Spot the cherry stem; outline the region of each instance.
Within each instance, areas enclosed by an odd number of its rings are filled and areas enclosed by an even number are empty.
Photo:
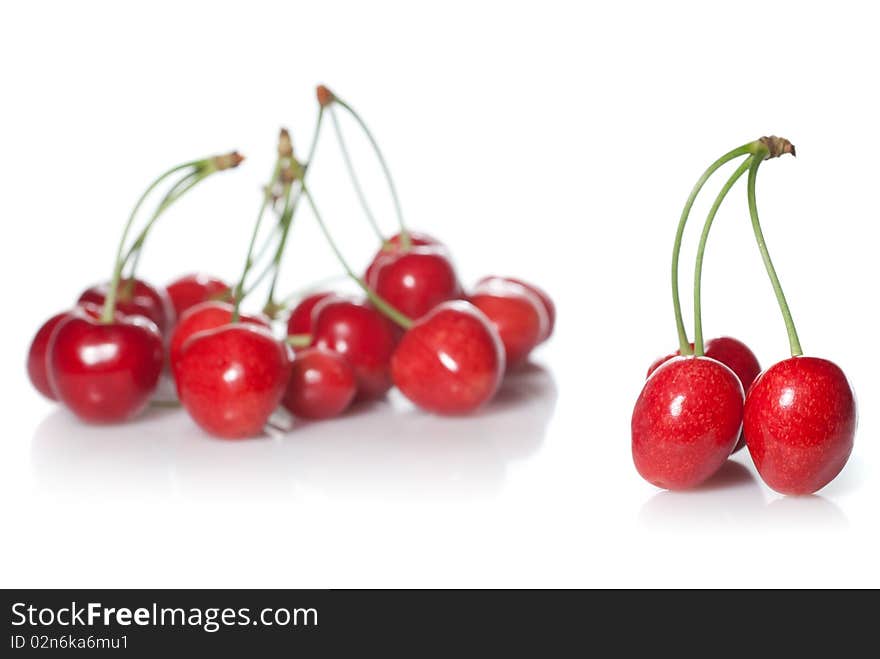
[[[385,244],[385,239],[369,205],[353,165],[337,115],[332,105],[328,107],[329,109],[337,140],[350,180],[357,196],[360,204],[374,232],[381,243]]]
[[[322,232],[340,264],[348,275],[364,292],[372,304],[387,317],[407,331],[413,325],[413,321],[395,308],[368,287],[364,281],[351,269],[332,237],[307,187],[304,183],[301,189],[309,204]]]
[[[101,316],[101,322],[107,324],[113,322],[115,312],[118,288],[125,262],[123,255],[127,239],[136,217],[149,195],[168,177],[179,171],[197,166],[200,161],[190,161],[176,166],[163,173],[149,185],[139,198],[134,206],[124,227],[123,233],[117,250],[113,272]]]
[[[197,169],[178,180],[166,194],[153,214],[135,240],[124,257],[124,264],[130,264],[128,279],[134,280],[144,243],[150,231],[162,213],[182,196],[214,172]]]
[[[240,279],[234,290],[234,308],[232,316],[232,323],[240,321],[240,306],[244,297],[243,293],[246,279],[253,265],[252,256],[264,215],[272,196],[272,191],[279,178],[282,167],[282,158],[279,156],[276,160],[271,178],[269,183],[264,189],[262,202],[259,209],[250,241],[245,262]]]
[[[400,243],[402,249],[407,250],[411,245],[410,235],[406,227],[397,191],[389,168],[383,154],[371,132],[365,122],[357,112],[347,103],[334,95],[334,102],[338,104],[348,112],[360,126],[371,145],[382,169],[389,187],[390,193],[392,197],[400,229]]]
[[[309,334],[295,334],[291,335],[288,335],[285,340],[288,345],[297,348],[305,348],[310,346],[312,342],[312,336]]]
[[[683,320],[679,291],[679,261],[683,236],[691,209],[699,193],[705,184],[715,171],[728,162],[740,156],[752,153],[753,143],[751,143],[737,148],[727,153],[711,164],[698,180],[691,192],[684,206],[677,229],[673,248],[671,272],[672,294],[675,319],[679,340],[680,355],[691,355],[692,351]]]
[[[701,292],[701,286],[703,259],[710,231],[716,215],[727,194],[734,185],[750,167],[753,157],[749,155],[728,179],[721,189],[712,205],[705,221],[697,252],[694,274],[694,318],[695,326],[694,355],[699,356],[704,356],[704,343],[702,321]]]
[[[295,198],[291,199],[291,193],[292,187],[288,186],[286,190],[284,207],[280,218],[281,236],[272,262],[269,267],[272,273],[272,279],[266,301],[265,308],[270,311],[278,307],[274,299],[280,272],[281,261],[286,248],[288,237],[301,196],[301,189]],[[324,106],[319,106],[315,127],[306,162],[302,169],[302,178],[300,182],[304,182],[314,160],[323,122]],[[261,273],[254,287],[259,283],[265,275]]]
[[[769,149],[765,146],[752,160],[749,171],[748,186],[748,202],[752,225],[758,247],[777,299],[787,330],[792,358],[803,354],[796,329],[783,291],[767,248],[759,220],[757,208],[755,186],[759,167],[765,158],[772,157]]]

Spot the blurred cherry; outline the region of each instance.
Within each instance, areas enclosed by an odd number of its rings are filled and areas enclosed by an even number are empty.
[[[469,296],[468,300],[484,313],[497,329],[505,349],[507,369],[513,369],[525,362],[533,348],[537,346],[546,335],[549,322],[545,307],[538,296],[524,286],[502,278],[488,278],[483,280]]]
[[[178,361],[187,341],[195,334],[231,323],[234,313],[234,306],[228,302],[215,301],[201,303],[191,308],[182,315],[172,334],[169,346],[170,361],[173,369]],[[261,326],[267,329],[271,327],[269,319],[262,315],[241,314],[240,318],[241,322]]]
[[[371,268],[370,278],[366,280],[367,285],[388,303],[400,312],[413,319],[420,318],[440,303],[461,297],[462,292],[455,269],[443,250],[419,246],[403,252],[396,252],[378,255]]]
[[[141,412],[146,406],[157,385],[163,364],[162,338],[155,324],[142,316],[129,316],[118,311],[111,322],[103,322],[96,317],[101,313],[97,306],[89,309],[77,308],[68,313],[56,327],[47,357],[47,369],[51,388],[62,402],[83,420],[98,423],[110,423],[126,421]]]
[[[344,357],[335,352],[320,348],[308,348],[297,353],[294,359],[290,379],[282,403],[294,416],[307,419],[325,419],[338,416],[348,408],[354,399],[357,392],[357,383],[354,372]]]
[[[267,328],[248,323],[232,323],[193,335],[185,345],[176,363],[175,374],[179,398],[183,406],[198,425],[212,435],[230,440],[261,435],[271,415],[277,408],[286,389],[291,369],[290,356],[287,347],[275,339]]]
[[[491,284],[496,281],[507,282],[525,287],[529,291],[539,299],[544,308],[547,319],[546,331],[539,341],[541,343],[549,339],[555,329],[556,313],[556,309],[555,304],[549,294],[544,290],[536,285],[517,278],[509,277],[489,276],[483,278],[477,283],[478,287],[484,284]]]
[[[214,301],[229,301],[231,297],[231,287],[221,279],[202,273],[195,273],[178,278],[165,287],[178,320],[185,311],[203,302]]]
[[[385,395],[392,385],[390,360],[401,331],[380,312],[365,302],[334,297],[323,300],[314,310],[313,319],[312,346],[333,351],[343,356],[351,366],[357,379],[359,398],[374,399]]]
[[[329,292],[318,292],[302,299],[292,311],[287,322],[287,335],[310,335],[312,332],[313,318],[313,311],[318,303],[335,294]]]
[[[154,322],[163,335],[170,330],[174,323],[174,308],[165,290],[155,287],[140,279],[122,279],[119,283],[115,309],[126,315],[139,315],[147,318]],[[82,303],[86,302],[98,305],[104,305],[109,287],[109,283],[103,283],[91,287],[82,293],[78,301]]]
[[[441,414],[464,414],[474,411],[492,399],[499,387],[505,367],[504,349],[497,331],[484,314],[471,304],[463,301],[453,301],[442,304],[417,321],[405,333],[392,357],[392,373],[395,384],[405,396],[422,409]]]
[[[47,354],[51,338],[60,321],[68,316],[69,312],[63,312],[53,316],[40,327],[33,339],[29,349],[27,361],[27,370],[31,383],[42,395],[51,400],[57,401],[58,399],[50,384],[47,369]]]

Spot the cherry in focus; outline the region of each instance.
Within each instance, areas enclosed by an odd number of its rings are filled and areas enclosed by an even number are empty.
[[[344,357],[334,352],[319,348],[308,348],[297,353],[293,362],[290,379],[282,403],[294,416],[307,419],[325,419],[338,416],[348,408],[354,399],[357,392],[357,383],[354,372]]]
[[[857,419],[855,397],[843,370],[828,360],[810,357],[794,357],[775,364],[758,377],[747,396],[744,414],[744,432],[749,450],[759,473],[768,486],[783,494],[801,495],[816,492],[836,477],[844,467],[852,451]]]
[[[474,411],[492,399],[499,387],[505,368],[504,349],[497,331],[485,315],[471,304],[463,301],[453,301],[441,304],[414,324],[403,336],[392,359],[392,373],[395,384],[405,396],[422,409],[441,414],[464,414]]]
[[[644,479],[661,488],[677,490],[695,487],[713,475],[727,459],[737,442],[742,427],[744,394],[739,378],[727,367],[712,358],[688,356],[673,358],[661,366],[646,382],[634,408],[631,422],[633,459],[637,470]]]
[[[227,302],[215,301],[213,302],[204,302],[191,308],[182,315],[172,334],[169,346],[170,361],[173,369],[178,362],[187,341],[197,333],[217,328],[227,324],[231,323],[234,313],[234,306]],[[264,316],[258,315],[240,314],[241,322],[270,328],[270,321]]]
[[[28,353],[27,364],[27,373],[32,384],[43,396],[56,402],[58,399],[50,384],[47,368],[47,355],[50,341],[59,322],[67,317],[69,312],[63,312],[53,316],[40,327],[33,339]]]
[[[182,316],[184,312],[200,303],[211,301],[229,301],[231,297],[231,287],[221,279],[202,273],[195,273],[178,278],[166,286],[166,290],[178,319]]]
[[[320,292],[308,296],[302,299],[292,311],[287,322],[287,332],[288,336],[295,335],[310,335],[312,332],[313,318],[313,312],[318,303],[335,294],[328,292]]]
[[[423,316],[440,303],[461,297],[461,288],[455,269],[444,250],[428,246],[418,246],[404,252],[391,252],[377,256],[372,265],[366,282],[368,286],[393,307],[410,318],[417,319]]]
[[[539,343],[546,341],[554,333],[556,318],[556,309],[555,304],[549,294],[543,289],[533,284],[517,278],[510,277],[488,276],[480,280],[477,284],[478,288],[486,284],[493,285],[497,282],[505,282],[524,287],[532,294],[537,297],[544,308],[547,319],[547,325],[544,335],[540,338]]]
[[[545,307],[537,296],[524,286],[499,278],[490,278],[482,281],[468,298],[471,303],[483,312],[497,329],[505,350],[507,370],[514,368],[525,362],[533,348],[537,346],[546,335],[549,322]]]
[[[401,333],[396,326],[376,309],[364,302],[358,302],[335,297],[323,300],[315,309],[313,316],[312,346],[333,351],[343,356],[353,368],[358,384],[358,394],[361,399],[374,399],[385,395],[392,385],[391,376],[391,357]]]
[[[760,365],[756,356],[743,342],[731,337],[720,337],[706,342],[704,352],[705,356],[716,360],[729,367],[739,378],[743,386],[743,390],[747,394],[752,384],[761,372]],[[678,350],[676,353],[668,355],[655,361],[648,369],[647,378],[662,364],[679,355]],[[733,451],[735,453],[745,447],[745,437],[743,432]]]
[[[49,347],[47,362],[50,386],[60,400],[83,420],[96,423],[112,423],[125,421],[135,416],[145,408],[156,388],[163,365],[164,354],[161,335],[153,322],[141,316],[129,316],[118,312],[111,323],[102,323],[97,318],[101,308],[93,306],[89,308],[76,308],[58,323]]]
[[[290,373],[290,358],[287,347],[276,340],[268,329],[253,324],[235,323],[198,333],[187,342],[176,364],[175,373],[178,395],[183,406],[199,426],[214,436],[231,439],[254,437],[261,434],[271,415],[277,408],[285,391]]]
[[[166,292],[139,279],[122,279],[119,283],[115,309],[126,315],[138,315],[143,316],[154,322],[163,335],[170,330],[174,323],[174,308]],[[104,305],[109,286],[108,282],[91,287],[82,293],[77,302]]]

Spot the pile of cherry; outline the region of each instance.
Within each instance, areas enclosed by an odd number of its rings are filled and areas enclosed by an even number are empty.
[[[493,399],[506,373],[526,362],[532,349],[552,335],[555,319],[554,303],[542,289],[515,278],[491,276],[464,293],[447,247],[430,236],[406,230],[386,161],[362,119],[346,102],[319,86],[317,125],[306,163],[298,162],[287,130],[281,131],[273,174],[264,192],[240,280],[234,286],[208,275],[187,275],[162,288],[137,278],[136,268],[153,225],[172,204],[210,175],[239,166],[243,159],[237,152],[185,163],[164,173],[146,189],[126,222],[110,281],[85,290],[73,308],[51,317],[38,331],[29,350],[28,372],[34,387],[46,397],[60,402],[87,423],[117,423],[132,419],[152,403],[164,370],[173,376],[179,401],[196,423],[213,436],[228,438],[260,436],[280,405],[302,419],[324,419],[343,414],[355,400],[376,400],[395,386],[418,407],[437,414],[469,414]],[[362,278],[354,273],[336,245],[306,183],[325,116],[331,120],[365,214],[376,231],[380,246]],[[275,299],[275,289],[297,206],[305,199],[347,275],[364,291],[359,299],[324,290],[311,293],[294,305]],[[385,240],[365,199],[343,141],[336,107],[348,112],[365,132],[386,175],[401,229]],[[241,303],[270,278],[271,285],[261,313],[243,313]],[[167,190],[139,233],[131,236],[144,204],[164,186]],[[266,213],[277,217],[261,247],[259,239]],[[279,339],[272,327],[285,321],[286,333]],[[261,272],[256,267],[271,256]]]
[[[809,494],[823,488],[841,472],[852,451],[857,419],[854,394],[842,370],[829,360],[803,356],[798,335],[765,242],[757,212],[755,182],[762,161],[795,152],[793,145],[783,138],[765,137],[733,150],[716,160],[700,178],[686,202],[677,230],[672,259],[672,293],[680,350],[653,363],[632,415],[632,454],[637,471],[650,483],[672,490],[692,488],[712,476],[731,454],[746,446],[763,481],[782,494]],[[730,189],[747,172],[749,213],[756,241],[782,312],[789,338],[791,356],[762,372],[757,359],[745,344],[728,336],[703,342],[701,308],[701,277],[703,256],[714,217]],[[683,323],[678,288],[678,262],[684,229],[695,199],[713,173],[728,162],[744,156],[744,160],[724,184],[709,211],[699,243],[694,274],[695,341],[690,343]]]

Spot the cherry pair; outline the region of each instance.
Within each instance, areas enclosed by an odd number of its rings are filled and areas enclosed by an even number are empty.
[[[762,161],[795,151],[789,141],[770,136],[731,151],[711,165],[698,182],[687,201],[678,228],[673,255],[673,300],[680,341],[680,355],[661,359],[652,366],[632,415],[632,454],[638,472],[651,483],[669,489],[684,489],[698,485],[714,474],[743,439],[762,479],[772,488],[784,494],[811,494],[828,484],[842,470],[852,450],[856,423],[855,397],[843,371],[829,360],[803,356],[795,326],[764,240],[757,211],[755,181]],[[792,357],[778,363],[756,376],[759,366],[751,351],[741,342],[726,337],[703,344],[700,285],[703,255],[713,219],[731,186],[748,171],[748,203],[754,234],[786,325]],[[689,345],[682,322],[677,283],[678,256],[684,227],[692,204],[708,178],[722,165],[742,155],[746,158],[723,186],[709,212],[698,247],[694,281],[695,343]]]
[[[160,215],[190,189],[213,173],[238,166],[242,159],[236,152],[182,164],[166,172],[150,185],[136,204],[125,226],[118,250],[112,278],[108,284],[88,288],[72,310],[53,316],[38,330],[28,353],[28,373],[35,387],[48,398],[60,401],[82,419],[91,422],[120,422],[135,416],[144,409],[157,385],[164,364],[163,335],[173,327],[175,312],[168,294],[135,277],[135,269],[148,232]],[[126,253],[127,238],[142,205],[153,190],[168,177],[183,172],[183,176],[173,184]],[[124,277],[122,272],[127,265],[131,273]]]

